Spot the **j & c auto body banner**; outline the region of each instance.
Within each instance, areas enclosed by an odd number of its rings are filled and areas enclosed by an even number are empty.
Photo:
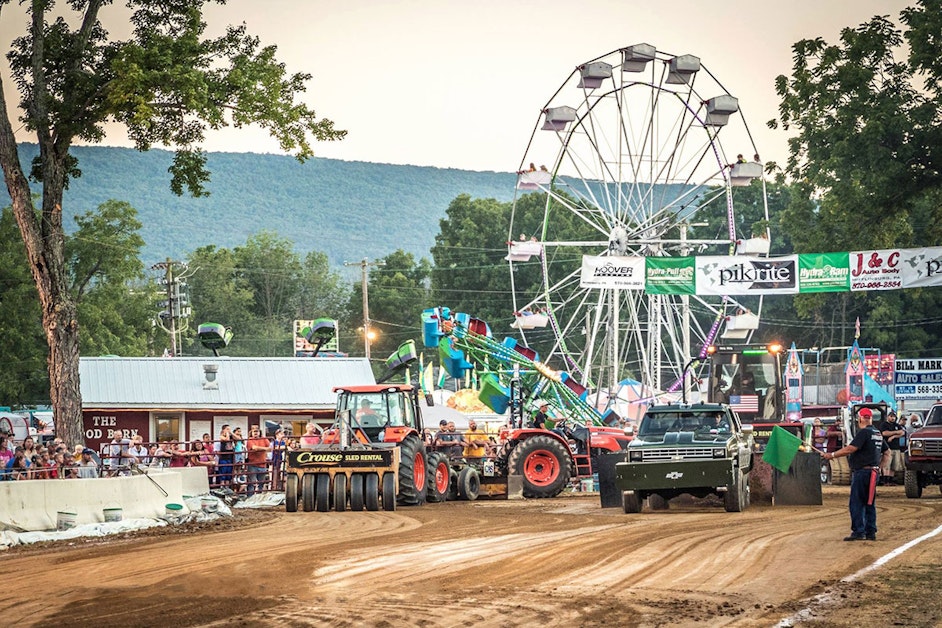
[[[751,256],[642,257],[584,256],[581,272],[581,286],[591,288],[615,288],[646,291],[651,294],[690,295],[756,295],[904,289],[918,287],[942,286],[942,246],[915,249],[892,249],[806,254],[763,258]]]

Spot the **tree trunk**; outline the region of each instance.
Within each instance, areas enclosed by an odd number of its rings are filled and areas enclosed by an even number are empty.
[[[75,303],[67,296],[56,300],[52,308],[43,307],[43,323],[50,349],[49,362],[50,394],[55,417],[56,435],[72,448],[77,444],[84,444],[84,436],[79,375],[79,337]]]
[[[64,170],[66,151],[49,141],[40,145],[43,158],[43,205],[41,215],[34,208],[29,183],[20,164],[14,133],[6,112],[7,108],[0,82],[0,161],[12,208],[25,245],[27,258],[40,300],[43,326],[49,347],[48,363],[50,380],[50,394],[57,435],[71,446],[84,443],[79,375],[79,339],[76,305],[69,292],[64,251],[64,233],[62,227],[61,204],[65,181]]]

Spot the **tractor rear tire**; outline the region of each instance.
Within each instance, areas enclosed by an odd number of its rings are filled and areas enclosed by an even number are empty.
[[[849,465],[846,457],[841,457],[832,459],[831,470],[831,479],[832,485],[842,485],[840,486],[850,485],[851,479],[851,475]]]
[[[457,482],[458,494],[460,498],[470,501],[474,501],[478,498],[480,491],[480,478],[477,471],[474,467],[468,466],[462,469],[459,473]]]
[[[351,475],[350,482],[350,510],[358,512],[363,511],[365,503],[364,496],[364,478],[362,474],[356,473]]]
[[[648,504],[651,510],[669,510],[669,504],[668,500],[657,494],[652,494],[648,496]]]
[[[383,475],[382,484],[382,496],[383,510],[388,511],[396,511],[396,495],[395,476],[391,473],[387,473]]]
[[[332,493],[334,510],[338,512],[342,512],[346,510],[347,491],[346,490],[346,475],[339,473],[334,476],[333,492]]]
[[[314,510],[315,504],[315,474],[305,473],[301,479],[302,508],[304,512],[310,512]]]
[[[624,513],[629,514],[636,514],[642,512],[642,503],[637,493],[636,492],[622,491],[622,504]]]
[[[555,497],[569,484],[572,458],[570,453],[561,442],[550,436],[535,435],[518,442],[508,457],[508,472],[522,477],[523,495],[528,498],[542,498]]]
[[[286,512],[297,512],[298,506],[298,498],[299,494],[298,485],[298,476],[294,473],[289,473],[286,478],[285,491],[285,500]]]
[[[449,468],[449,486],[447,498],[448,501],[456,501],[458,498],[458,473],[455,469]]]
[[[400,443],[399,492],[398,500],[401,505],[420,505],[425,503],[427,492],[427,454],[424,442],[415,434],[410,434]]]
[[[448,456],[441,452],[431,452],[428,457],[428,464],[427,473],[428,481],[427,498],[428,502],[442,502],[447,501],[450,483],[450,469],[448,463]]]
[[[919,475],[918,471],[905,470],[904,481],[905,494],[907,498],[916,499],[921,498],[923,490],[923,487],[919,480]]]
[[[330,476],[326,473],[320,473],[316,475],[315,492],[315,508],[317,512],[325,512],[329,511],[330,489]]]
[[[380,509],[379,480],[377,473],[367,473],[365,476],[365,497],[366,509],[369,511],[377,511]]]

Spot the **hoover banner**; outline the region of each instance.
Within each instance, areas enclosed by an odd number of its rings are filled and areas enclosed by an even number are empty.
[[[580,285],[584,288],[615,288],[641,290],[645,289],[645,258],[641,257],[589,256],[583,256]]]

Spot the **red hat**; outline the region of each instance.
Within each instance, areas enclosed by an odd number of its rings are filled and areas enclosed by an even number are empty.
[[[859,411],[858,416],[869,418],[872,418],[872,410],[868,408],[864,408]]]

